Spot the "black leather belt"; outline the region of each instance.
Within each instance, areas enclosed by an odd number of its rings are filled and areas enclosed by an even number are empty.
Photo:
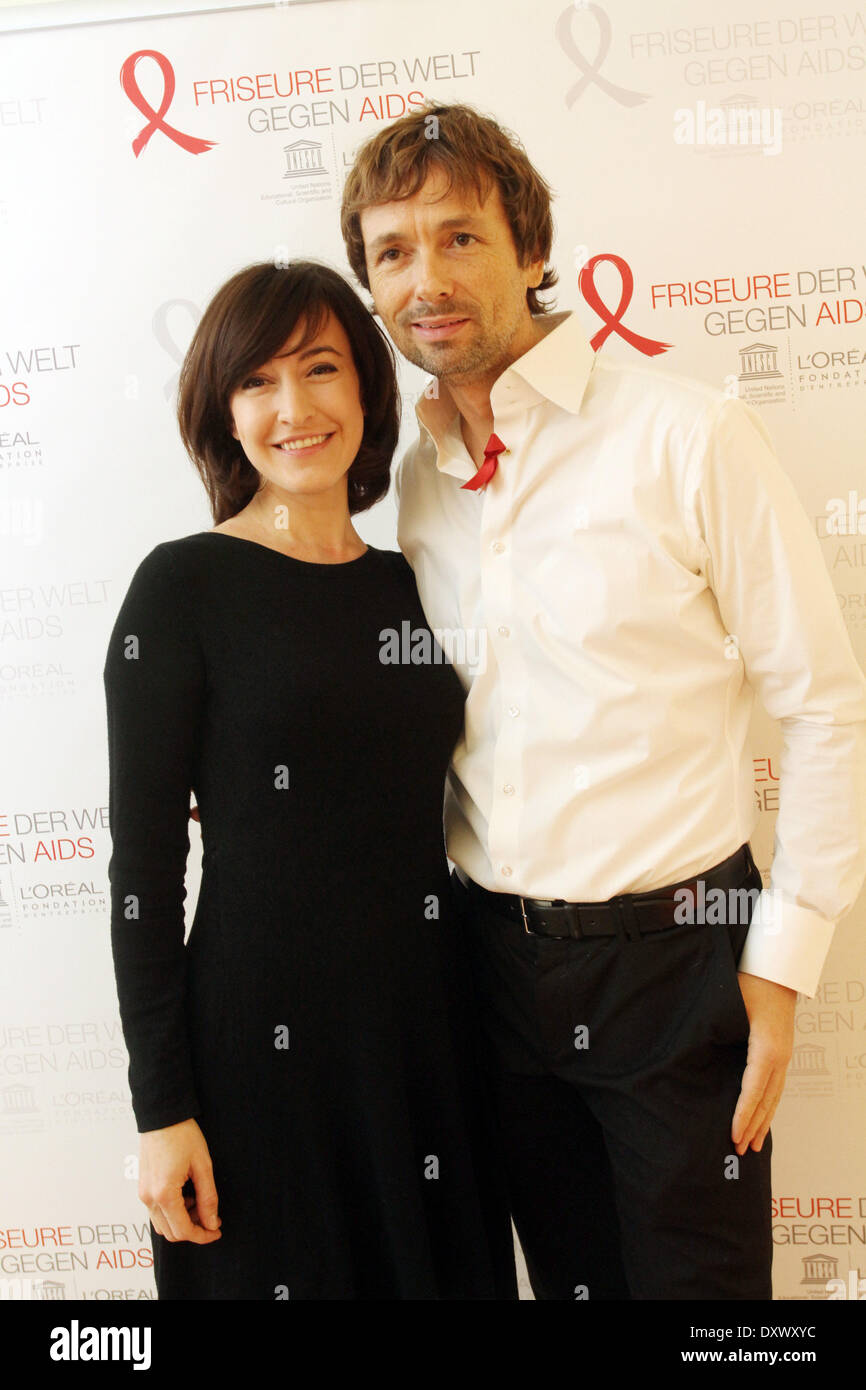
[[[465,888],[492,911],[521,924],[527,934],[576,939],[617,935],[623,932],[631,939],[644,933],[668,930],[680,925],[673,917],[678,903],[688,900],[674,898],[674,894],[683,890],[691,891],[693,904],[700,899],[698,880],[703,880],[705,893],[713,888],[728,889],[740,887],[751,869],[760,881],[749,846],[745,844],[727,859],[695,878],[645,893],[619,896],[605,902],[587,903],[570,903],[563,900],[540,900],[491,891],[475,883],[456,865],[455,872]]]

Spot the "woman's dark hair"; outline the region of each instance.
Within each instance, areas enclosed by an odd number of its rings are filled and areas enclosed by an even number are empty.
[[[229,401],[246,376],[278,353],[302,320],[305,334],[298,347],[304,347],[320,330],[330,312],[339,320],[348,338],[359,379],[361,401],[366,413],[362,442],[347,475],[349,514],[366,510],[388,493],[390,467],[400,428],[400,403],[393,350],[381,329],[347,281],[333,269],[317,262],[300,260],[281,267],[269,262],[255,263],[233,276],[213,297],[197,327],[180,372],[177,414],[182,441],[205,485],[215,525],[235,515],[252,499],[260,485],[259,475],[233,435]]]

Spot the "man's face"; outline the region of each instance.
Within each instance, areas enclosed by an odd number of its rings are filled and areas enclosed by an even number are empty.
[[[498,189],[493,186],[482,204],[470,190],[445,192],[448,180],[442,170],[434,169],[414,197],[369,207],[359,214],[370,287],[377,311],[394,342],[406,358],[434,376],[465,382],[503,369],[528,346],[524,343],[515,354],[510,351],[532,328],[525,292],[540,283],[544,268],[542,259],[521,268]]]

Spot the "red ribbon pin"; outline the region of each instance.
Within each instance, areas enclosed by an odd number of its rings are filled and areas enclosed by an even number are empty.
[[[183,133],[163,120],[172,102],[175,92],[175,76],[171,62],[160,52],[152,50],[141,50],[130,55],[124,62],[120,71],[120,82],[125,95],[142,114],[149,118],[149,124],[143,128],[132,142],[132,148],[136,159],[156,130],[160,130],[181,147],[189,152],[196,154],[212,148],[217,142],[206,140]],[[135,77],[135,68],[140,61],[148,58],[154,60],[160,68],[164,83],[163,93],[158,111],[154,111],[142,94]]]
[[[632,272],[626,260],[612,253],[601,253],[591,258],[581,269],[579,277],[579,288],[586,301],[602,320],[604,325],[589,341],[595,352],[613,331],[643,354],[653,356],[662,353],[673,345],[637,334],[622,324],[622,317],[632,298],[634,285]],[[622,279],[622,291],[620,301],[614,315],[602,301],[594,284],[594,271],[596,266],[603,262],[613,263],[619,271]]]
[[[506,450],[506,446],[495,433],[491,433],[484,449],[484,461],[471,479],[460,486],[464,489],[475,491],[483,489],[491,479],[497,468],[499,454]]]

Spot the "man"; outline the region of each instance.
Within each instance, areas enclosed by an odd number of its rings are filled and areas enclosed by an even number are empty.
[[[770,1128],[792,1049],[795,992],[814,993],[836,920],[851,908],[865,876],[862,774],[866,693],[814,535],[755,412],[696,381],[595,358],[572,313],[550,314],[537,295],[553,286],[549,189],[519,146],[492,121],[461,105],[427,107],[382,130],[361,148],[345,185],[341,222],[349,260],[398,349],[437,380],[416,408],[421,434],[398,469],[399,542],[414,570],[430,627],[486,634],[486,664],[455,662],[467,689],[464,735],[454,754],[446,800],[446,840],[467,922],[503,1127],[513,1214],[537,1299],[771,1298]],[[755,819],[747,728],[755,692],[781,725],[784,741],[773,879],[765,892],[747,844]]]

